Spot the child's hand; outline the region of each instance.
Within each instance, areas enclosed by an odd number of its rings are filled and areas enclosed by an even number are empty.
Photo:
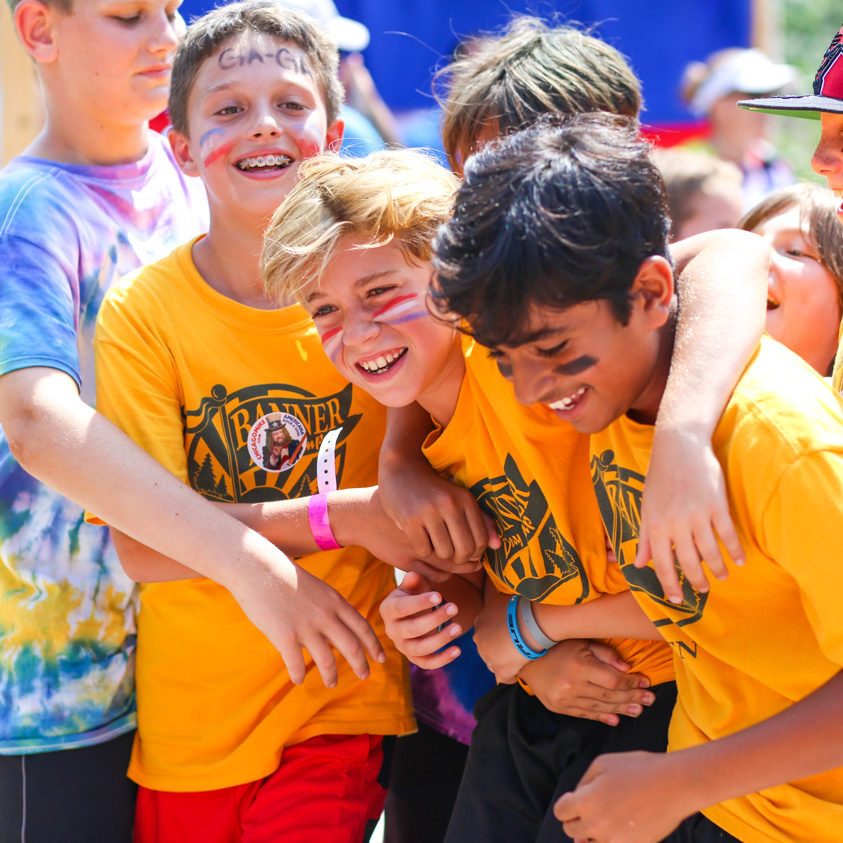
[[[486,588],[484,606],[475,620],[474,639],[479,654],[499,683],[510,684],[516,681],[518,674],[530,662],[516,648],[509,633],[506,615],[510,595],[505,595],[492,588]]]
[[[649,681],[641,674],[627,672],[628,666],[609,645],[600,642],[577,639],[568,639],[557,644],[542,658],[526,664],[519,675],[529,686],[545,707],[555,713],[596,720],[615,727],[619,722],[619,715],[638,716],[645,706],[653,704],[654,696],[649,690]]]
[[[470,492],[440,477],[421,456],[399,460],[381,461],[379,480],[383,505],[387,513],[405,533],[416,557],[429,561],[434,557],[464,566],[462,570],[476,570],[476,566],[487,546],[495,548],[501,546],[493,520],[481,510]]]
[[[406,534],[387,513],[384,507],[384,496],[377,486],[359,489],[343,490],[333,493],[329,499],[330,520],[336,537],[342,545],[359,545],[364,547],[376,557],[404,571],[415,571],[432,583],[444,582],[452,573],[472,571],[480,567],[479,563],[470,566],[455,564],[449,559],[443,559],[431,553],[424,557],[418,556]]]
[[[565,833],[576,841],[594,841],[598,843],[655,843],[662,840],[686,818],[698,810],[689,797],[692,788],[684,786],[681,765],[677,765],[672,754],[633,752],[606,754],[598,757],[590,766],[574,791],[564,794],[554,805],[554,815],[562,822]]]
[[[457,622],[448,623],[459,610],[454,603],[444,603],[441,594],[431,590],[427,582],[416,573],[408,573],[400,586],[388,595],[379,608],[385,623],[386,631],[398,650],[414,664],[424,669],[432,669],[444,666],[459,656],[461,651],[457,646],[447,646],[463,631]]]
[[[661,430],[657,427],[643,495],[639,543],[635,563],[636,567],[644,567],[653,558],[655,571],[668,599],[678,604],[683,600],[682,589],[677,576],[676,563],[680,566],[689,583],[699,592],[707,592],[709,587],[701,562],[719,579],[724,579],[728,573],[717,542],[718,535],[731,558],[738,564],[742,563],[744,555],[731,518],[722,470],[713,452],[709,438],[701,440],[691,434],[676,430]]]
[[[337,664],[332,648],[345,658],[357,676],[364,680],[369,674],[367,654],[377,662],[384,662],[385,654],[370,624],[334,589],[302,568],[282,557],[286,565],[261,565],[258,571],[243,570],[229,589],[252,623],[265,634],[279,651],[292,681],[297,684],[304,682],[305,670],[302,647],[308,650],[326,686],[335,687],[337,680]]]

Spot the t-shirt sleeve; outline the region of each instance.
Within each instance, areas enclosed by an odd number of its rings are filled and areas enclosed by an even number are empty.
[[[106,297],[101,309],[94,341],[97,391],[97,409],[113,422],[155,459],[184,482],[188,482],[183,436],[182,393],[172,353],[166,341],[167,315],[151,296],[134,297],[126,294],[126,288],[122,286]]]
[[[827,658],[843,667],[843,568],[839,557],[840,537],[843,531],[843,454],[835,451],[820,451],[797,458],[783,473],[767,504],[763,517],[762,527],[766,551],[796,580],[808,619]]]
[[[77,316],[79,309],[79,287],[76,262],[71,255],[61,252],[46,242],[42,243],[19,236],[0,233],[0,374],[35,366],[55,368],[67,373],[81,386],[77,336]]]

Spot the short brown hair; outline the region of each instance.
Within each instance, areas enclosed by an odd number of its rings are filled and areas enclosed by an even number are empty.
[[[637,118],[642,105],[640,83],[621,54],[608,44],[582,30],[568,26],[550,27],[537,17],[520,16],[513,19],[501,33],[474,38],[463,54],[439,72],[436,81],[447,88],[442,129],[444,147],[453,169],[461,169],[461,160],[474,150],[478,137],[485,128],[492,127],[496,135],[503,135],[526,126],[542,113],[568,114],[601,111]]]
[[[837,214],[840,202],[829,189],[816,184],[800,183],[774,191],[747,212],[738,224],[739,228],[753,232],[766,221],[795,207],[799,209],[800,224],[817,252],[821,264],[833,277],[837,292],[838,305],[843,313],[843,239]]]
[[[200,67],[223,43],[244,32],[262,33],[296,45],[302,50],[311,62],[322,92],[329,126],[337,120],[343,100],[343,92],[338,77],[339,54],[335,43],[321,31],[317,23],[305,14],[282,6],[271,0],[244,0],[216,8],[191,24],[175,55],[172,73],[168,107],[170,119],[174,128],[187,137],[187,104]]]
[[[46,5],[57,8],[64,14],[70,14],[73,10],[73,0],[42,0]],[[16,8],[23,0],[6,0],[13,16]]]
[[[454,175],[422,152],[404,149],[380,151],[361,159],[343,158],[327,152],[300,164],[300,179],[276,211],[266,231],[261,258],[261,271],[268,297],[280,303],[303,297],[305,290],[318,283],[325,268],[335,254],[341,239],[348,235],[358,235],[368,239],[370,248],[396,241],[409,264],[428,262],[432,257],[432,241],[439,225],[448,219],[458,182]]]

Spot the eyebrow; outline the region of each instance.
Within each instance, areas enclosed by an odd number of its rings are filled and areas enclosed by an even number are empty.
[[[359,278],[352,283],[352,289],[357,290],[365,286],[373,281],[398,272],[396,269],[386,269],[373,272]],[[324,293],[318,288],[305,298],[305,302],[309,303],[320,297],[326,297]]]
[[[502,348],[511,347],[517,347],[542,341],[548,338],[570,333],[570,328],[564,325],[555,327],[545,327],[523,335],[518,336],[515,342],[500,344]]]

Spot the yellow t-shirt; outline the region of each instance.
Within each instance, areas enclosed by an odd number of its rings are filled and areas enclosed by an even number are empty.
[[[374,485],[385,416],[381,406],[342,379],[324,355],[313,323],[299,306],[271,311],[250,308],[216,293],[197,273],[188,243],[160,262],[141,269],[110,291],[102,306],[95,343],[99,409],[163,465],[210,500],[256,502],[307,496],[317,491],[316,458],[325,434],[342,427],[335,449],[336,480],[341,488]],[[128,775],[148,788],[175,791],[211,790],[257,780],[276,770],[284,746],[326,733],[402,734],[414,729],[405,663],[386,637],[377,606],[394,586],[393,570],[357,546],[303,557],[298,563],[342,593],[370,623],[388,652],[385,665],[371,664],[371,676],[360,682],[341,658],[337,687],[326,689],[308,654],[305,684],[294,686],[277,651],[246,617],[228,591],[208,578],[151,584],[142,588],[137,651],[138,734]],[[274,430],[280,446],[272,454]]]
[[[723,413],[712,442],[725,474],[733,519],[747,558],[743,567],[730,566],[729,578],[713,582],[708,594],[699,594],[684,580],[684,603],[676,607],[665,600],[652,568],[636,569],[632,566],[637,542],[643,478],[649,462],[653,428],[623,417],[592,439],[592,470],[600,507],[617,556],[639,602],[673,648],[679,694],[670,729],[670,750],[677,750],[729,735],[778,713],[828,681],[843,667],[843,570],[838,553],[843,529],[843,402],[802,359],[765,337]],[[703,811],[713,822],[742,841],[811,842],[837,840],[843,827],[843,768],[718,804]]]
[[[841,321],[839,333],[839,340],[838,349],[835,357],[832,376],[832,380],[833,388],[838,392],[843,392],[843,321]]]
[[[436,470],[450,475],[476,497],[481,507],[495,519],[502,543],[500,549],[489,549],[483,558],[487,573],[500,591],[555,605],[572,605],[601,596],[629,590],[617,566],[608,567],[604,531],[588,471],[588,437],[578,433],[541,405],[526,407],[517,400],[511,384],[505,380],[485,349],[466,338],[464,344],[466,371],[454,415],[445,429],[436,429],[425,442],[424,454]],[[674,679],[670,650],[664,643],[612,638],[609,642],[635,670],[645,673],[654,685]]]

